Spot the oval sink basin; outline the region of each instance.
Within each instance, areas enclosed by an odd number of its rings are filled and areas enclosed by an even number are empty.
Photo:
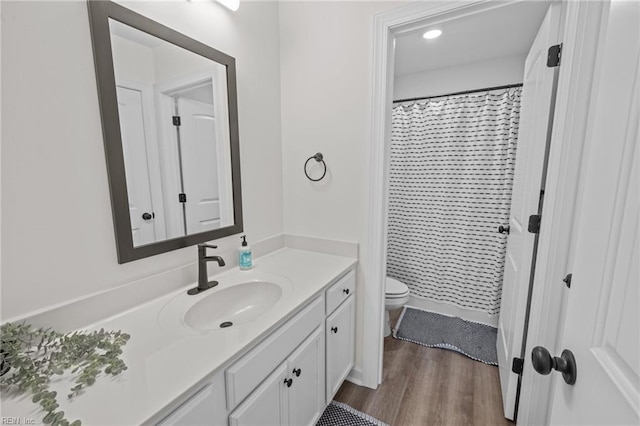
[[[158,315],[158,323],[163,327],[177,333],[196,333],[231,330],[236,330],[236,326],[240,326],[262,318],[268,321],[267,316],[283,306],[294,288],[291,282],[288,278],[278,274],[259,271],[248,271],[237,274],[221,275],[214,279],[219,282],[217,286],[196,295],[188,295],[186,289],[182,290],[163,307]]]
[[[256,319],[271,309],[281,297],[283,293],[282,288],[275,283],[264,281],[256,281],[234,285],[207,295],[192,306],[186,313],[184,317],[185,324],[192,328],[203,331],[232,326]]]

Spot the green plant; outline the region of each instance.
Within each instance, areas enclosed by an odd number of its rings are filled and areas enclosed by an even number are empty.
[[[71,423],[64,417],[64,411],[58,410],[57,393],[48,389],[51,376],[64,374],[67,370],[76,375],[75,384],[70,390],[68,398],[74,397],[85,387],[93,384],[101,373],[115,376],[128,368],[120,357],[123,347],[131,336],[120,331],[107,331],[103,330],[88,332],[83,331],[63,334],[50,329],[35,328],[26,323],[6,323],[0,327],[1,338],[0,357],[2,364],[0,368],[0,383],[5,390],[16,390],[22,393],[30,392],[33,396],[32,401],[39,404],[46,413],[43,419],[43,423],[59,426],[78,426],[82,423],[78,419]]]

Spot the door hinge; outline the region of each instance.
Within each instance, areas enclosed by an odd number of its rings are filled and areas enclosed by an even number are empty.
[[[524,363],[524,359],[522,358],[513,358],[512,363],[512,372],[518,374],[518,375],[522,375]]]
[[[187,198],[185,193],[180,193],[179,196],[179,202],[181,203],[185,203],[187,202]]]
[[[554,45],[549,48],[548,51],[547,63],[547,67],[556,67],[560,65],[561,54],[562,48],[562,44],[557,44],[559,45]]]
[[[539,215],[532,215],[529,217],[528,226],[528,232],[536,234],[539,232],[541,220],[541,216]]]
[[[173,116],[172,119],[173,125],[176,126],[180,126],[181,124],[181,117],[179,116]]]

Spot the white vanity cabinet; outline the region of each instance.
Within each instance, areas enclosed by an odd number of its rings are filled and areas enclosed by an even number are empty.
[[[327,290],[327,315],[325,331],[326,335],[326,404],[331,401],[353,367],[355,358],[355,272],[351,271]]]
[[[314,425],[324,410],[324,327],[320,326],[297,348],[295,352],[272,373],[229,417],[229,426],[304,425]]]
[[[300,311],[247,352],[231,363],[229,367],[214,374],[204,387],[166,417],[160,424],[167,425],[291,426],[314,425],[345,379],[354,365],[355,345],[355,271],[351,269],[323,293],[306,303]]]

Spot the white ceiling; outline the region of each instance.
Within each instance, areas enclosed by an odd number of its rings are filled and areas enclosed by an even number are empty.
[[[395,67],[395,75],[401,75],[457,66],[489,59],[519,55],[526,56],[549,5],[549,1],[523,1],[507,6],[499,7],[492,10],[461,18],[443,22],[435,25],[426,25],[418,29],[396,36]],[[428,29],[440,29],[444,32],[440,37],[430,40],[422,39],[422,34]]]

